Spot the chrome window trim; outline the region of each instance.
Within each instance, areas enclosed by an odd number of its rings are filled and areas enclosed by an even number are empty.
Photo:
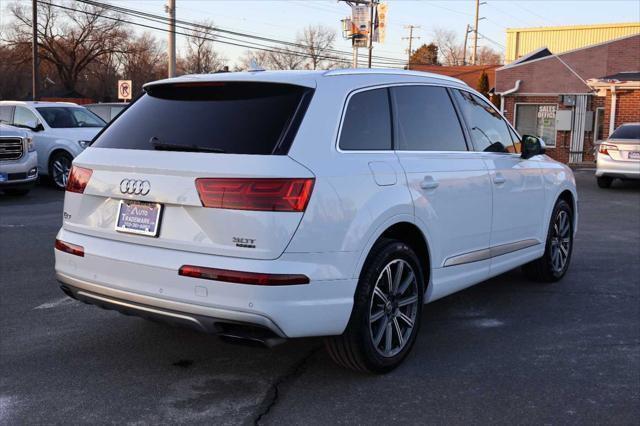
[[[464,151],[412,151],[390,150],[344,150],[340,148],[339,144],[347,108],[350,101],[351,97],[358,93],[370,90],[403,86],[431,86],[462,90],[478,96],[484,96],[468,86],[462,84],[444,84],[454,82],[444,81],[442,82],[400,82],[380,84],[363,87],[350,91],[344,101],[339,123],[337,136],[335,137],[334,147],[339,154],[375,154],[408,153],[420,154],[431,153],[450,153],[454,154],[458,153],[473,152],[479,154],[487,154],[484,152],[472,150]],[[487,102],[502,118],[507,125],[517,136],[521,138],[521,136],[513,126],[498,109],[494,104]],[[467,123],[460,123],[465,129]],[[512,153],[497,153],[500,154],[515,155]],[[455,99],[451,102],[455,105]]]
[[[388,83],[363,87],[350,91],[343,104],[342,112],[340,118],[337,136],[335,140],[335,146],[336,151],[342,154],[366,154],[383,153],[410,152],[412,151],[381,150],[344,150],[340,148],[339,144],[345,118],[347,107],[352,97],[356,94],[366,91],[403,86],[430,86],[448,88],[464,88],[461,86],[430,82],[398,82],[394,83]],[[416,151],[420,153],[445,152],[449,153],[470,152],[468,151]],[[393,116],[389,118],[393,121]]]

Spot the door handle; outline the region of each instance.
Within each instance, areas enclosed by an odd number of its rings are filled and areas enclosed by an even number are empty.
[[[435,189],[439,186],[439,182],[435,180],[432,176],[425,176],[423,180],[420,185],[421,188],[427,190],[431,189]]]
[[[493,180],[494,184],[502,184],[506,182],[506,180],[504,176],[500,173],[496,173]]]

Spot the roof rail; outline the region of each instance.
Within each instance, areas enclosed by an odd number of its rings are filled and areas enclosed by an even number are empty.
[[[420,77],[427,78],[435,78],[444,80],[464,83],[460,80],[453,77],[432,73],[419,71],[386,69],[339,69],[335,70],[329,70],[322,75],[327,76],[357,75],[367,74],[378,75],[399,75]]]

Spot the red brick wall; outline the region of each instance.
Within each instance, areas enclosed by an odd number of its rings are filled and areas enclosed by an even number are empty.
[[[615,125],[616,127],[624,123],[633,122],[640,122],[640,90],[632,90],[628,91],[617,92],[617,107]]]
[[[523,96],[505,96],[505,116],[511,123],[515,125],[515,118],[514,116],[516,103],[546,104],[553,104],[557,105],[558,110],[563,110],[572,109],[572,107],[562,105],[559,100],[559,96]],[[558,131],[556,134],[556,146],[553,148],[547,148],[546,152],[551,157],[561,162],[568,163],[569,159],[571,140],[571,131]],[[594,133],[592,127],[585,132],[583,150],[583,161],[594,161],[592,153]],[[593,96],[589,96],[587,103],[587,111],[593,111],[595,120],[595,109],[604,105],[605,99]]]

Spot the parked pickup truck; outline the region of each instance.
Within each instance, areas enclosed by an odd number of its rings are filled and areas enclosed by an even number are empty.
[[[33,142],[29,132],[25,130],[6,125],[0,124],[0,190],[9,195],[26,195],[35,183],[38,177],[37,156]]]

